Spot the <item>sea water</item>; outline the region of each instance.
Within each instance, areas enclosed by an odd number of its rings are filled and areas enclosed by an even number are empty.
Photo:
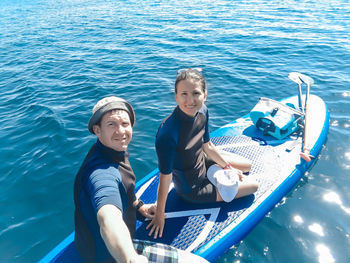
[[[88,132],[87,125],[93,104],[103,96],[116,95],[129,100],[135,108],[136,116],[133,139],[130,148],[130,159],[138,180],[157,167],[154,145],[156,130],[162,119],[170,113],[175,105],[173,87],[177,68],[202,67],[207,80],[211,131],[249,112],[261,96],[277,99],[297,94],[297,86],[287,78],[289,72],[297,71],[311,76],[315,82],[310,91],[325,100],[330,110],[330,128],[327,141],[314,167],[300,182],[244,239],[220,258],[218,262],[349,262],[350,252],[350,45],[349,37],[350,7],[348,0],[236,0],[180,0],[167,1],[163,0],[124,1],[118,0],[0,0],[0,137],[1,141],[0,156],[0,262],[36,262],[65,237],[74,230],[73,211],[73,183],[76,172],[95,137]]]

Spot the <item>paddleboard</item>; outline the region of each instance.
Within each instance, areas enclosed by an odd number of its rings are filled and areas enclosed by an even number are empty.
[[[154,239],[148,235],[149,231],[145,228],[150,222],[146,220],[138,220],[135,238],[168,244],[175,247],[198,255],[212,262],[216,260],[231,247],[241,241],[268,212],[277,205],[299,181],[302,176],[310,169],[315,162],[326,140],[329,124],[329,113],[326,105],[320,97],[311,94],[308,100],[308,128],[307,139],[311,154],[316,158],[309,162],[300,158],[304,137],[292,135],[282,140],[278,140],[264,134],[255,127],[248,114],[226,125],[211,133],[211,141],[220,149],[238,154],[251,160],[253,164],[251,170],[247,176],[256,180],[259,185],[258,191],[252,195],[237,199],[229,203],[198,204],[191,204],[181,200],[171,185],[165,209],[167,216],[162,238]],[[73,241],[74,237],[73,232],[45,257],[39,262],[82,262],[75,249]],[[146,203],[152,203],[156,201],[159,173],[158,168],[136,183],[136,195]],[[279,101],[285,104],[292,104],[298,107],[298,96],[293,96]]]

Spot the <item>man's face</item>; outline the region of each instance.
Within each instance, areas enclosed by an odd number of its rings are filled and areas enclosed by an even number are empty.
[[[99,139],[102,144],[114,150],[119,151],[125,151],[130,143],[132,136],[132,128],[129,116],[127,112],[123,110],[115,110],[105,113],[100,121],[100,125],[93,125],[94,132]]]

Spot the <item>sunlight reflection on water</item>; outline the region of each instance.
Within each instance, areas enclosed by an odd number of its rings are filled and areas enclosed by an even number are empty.
[[[318,260],[319,263],[331,263],[335,262],[335,260],[331,253],[330,249],[326,246],[323,244],[318,244],[316,247],[316,251],[317,251],[319,255]]]
[[[343,205],[343,203],[340,198],[338,194],[334,192],[329,192],[323,196],[323,199],[328,202],[338,204],[340,208],[348,214],[350,214],[350,208]]]
[[[284,262],[316,262],[319,255],[330,261],[347,262],[349,257],[349,186],[350,154],[349,150],[350,126],[350,99],[348,64],[350,52],[348,29],[350,6],[347,0],[330,0],[326,1],[308,0],[269,1],[189,0],[184,1],[46,0],[24,1],[0,0],[0,85],[2,97],[0,104],[0,135],[2,139],[0,174],[0,189],[2,208],[0,218],[0,262],[33,262],[40,258],[74,229],[72,187],[76,171],[94,139],[86,129],[91,107],[100,97],[117,93],[130,100],[136,110],[137,120],[131,150],[131,162],[139,179],[157,166],[154,144],[155,134],[161,120],[171,112],[174,104],[172,91],[175,74],[178,67],[201,66],[205,68],[210,94],[208,98],[211,131],[248,112],[261,95],[277,99],[298,93],[293,84],[288,82],[287,73],[297,70],[310,75],[316,80],[311,92],[325,99],[330,111],[331,124],[327,142],[316,165],[303,178],[303,182],[277,205],[275,209],[233,250],[222,257],[222,262]],[[284,220],[291,217],[292,226]]]
[[[314,223],[309,226],[309,230],[317,234],[322,237],[326,236],[325,235],[323,231],[323,229],[321,225],[316,223]]]

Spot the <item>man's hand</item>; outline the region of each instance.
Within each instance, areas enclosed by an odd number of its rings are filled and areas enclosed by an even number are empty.
[[[145,204],[139,208],[138,212],[145,217],[151,219],[153,219],[155,215],[156,211],[156,204]]]

